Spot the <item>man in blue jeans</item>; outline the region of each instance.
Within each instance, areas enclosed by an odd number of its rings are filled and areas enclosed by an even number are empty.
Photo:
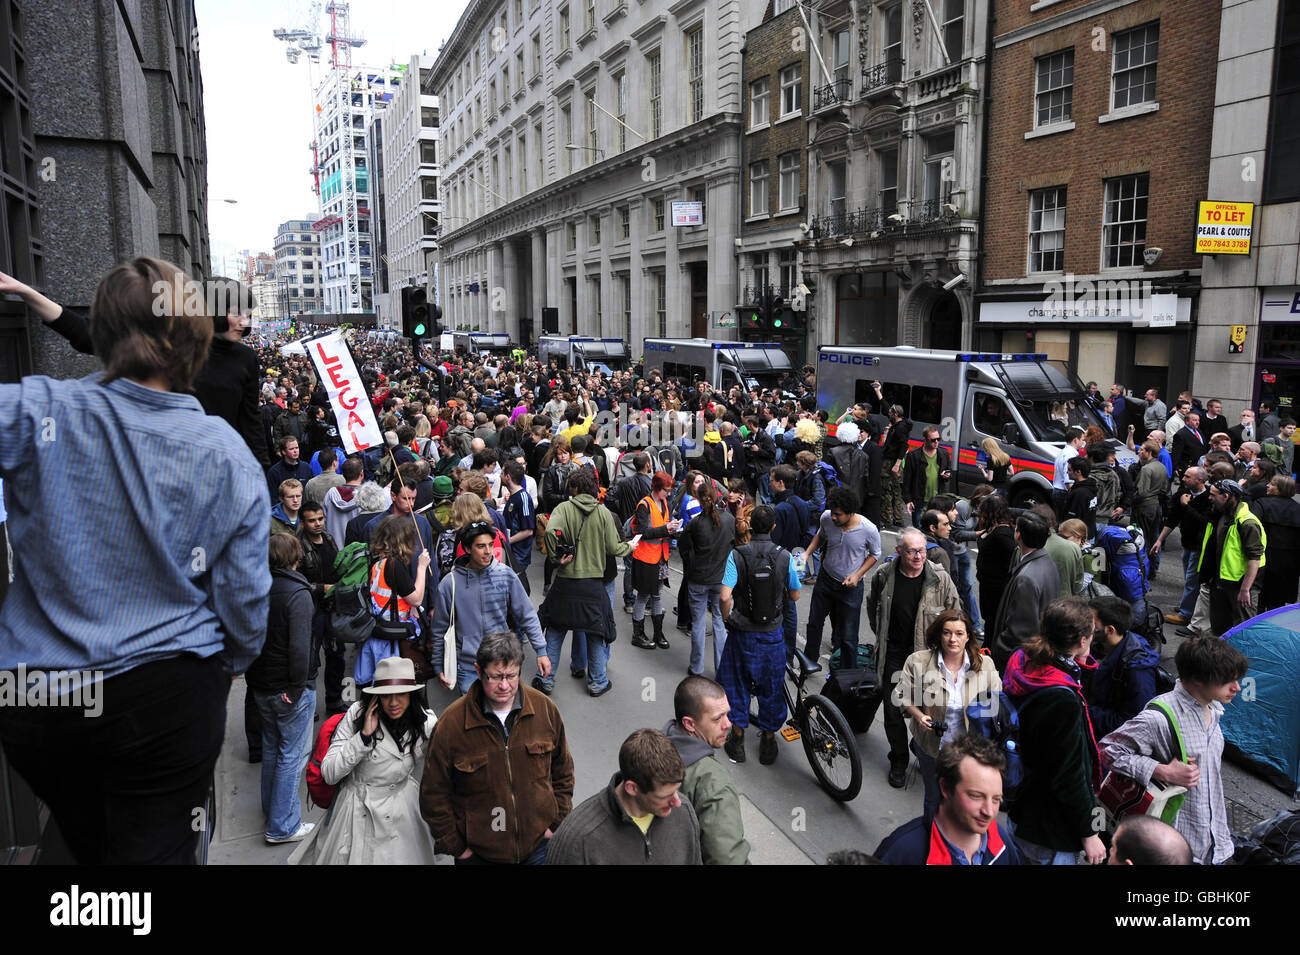
[[[1173,497],[1159,537],[1151,546],[1151,553],[1158,554],[1175,526],[1180,530],[1183,557],[1184,589],[1177,613],[1165,615],[1165,622],[1186,628],[1193,616],[1200,587],[1199,566],[1200,550],[1206,526],[1211,518],[1210,497],[1206,489],[1207,472],[1202,468],[1193,465],[1184,471],[1178,496]]]
[[[818,532],[803,553],[804,562],[825,542],[826,550],[813,592],[804,651],[813,661],[819,658],[823,625],[829,614],[832,626],[832,652],[841,651],[841,665],[846,668],[855,667],[861,607],[864,595],[863,579],[882,554],[878,528],[857,512],[859,504],[857,493],[847,487],[835,487],[827,492],[827,510],[821,515]]]
[[[313,645],[312,624],[314,613],[310,584],[298,569],[303,550],[297,537],[274,533],[269,543],[269,557],[272,579],[266,641],[261,653],[246,674],[247,692],[253,694],[262,724],[261,804],[267,819],[265,838],[269,845],[301,840],[315,827],[310,823],[303,823],[298,785],[310,753],[315,709],[315,683],[319,658]]]

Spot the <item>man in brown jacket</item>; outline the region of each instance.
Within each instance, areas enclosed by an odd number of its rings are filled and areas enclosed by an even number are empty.
[[[485,635],[476,654],[477,679],[467,693],[449,706],[438,721],[429,747],[421,787],[421,810],[439,853],[455,855],[459,864],[544,864],[550,838],[571,809],[574,783],[573,766],[559,709],[543,694],[519,683],[524,650],[515,633],[498,632]]]

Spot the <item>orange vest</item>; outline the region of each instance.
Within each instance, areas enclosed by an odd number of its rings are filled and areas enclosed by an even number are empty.
[[[649,540],[643,539],[637,546],[633,553],[634,559],[650,564],[657,564],[668,559],[670,552],[670,538],[666,536]],[[668,521],[669,512],[667,502],[660,506],[651,496],[647,496],[641,501],[648,504],[652,528],[663,527]]]
[[[384,610],[392,594],[392,590],[386,584],[384,572],[387,562],[386,558],[377,562],[372,568],[370,582],[370,588],[372,600],[372,612],[379,613]],[[398,595],[395,601],[396,610],[399,619],[406,622],[414,622],[416,617],[410,604]]]

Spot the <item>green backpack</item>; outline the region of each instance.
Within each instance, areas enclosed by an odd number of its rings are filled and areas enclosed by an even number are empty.
[[[369,586],[370,562],[367,542],[355,542],[344,547],[336,556],[333,567],[334,571],[337,576],[337,585],[341,587]]]

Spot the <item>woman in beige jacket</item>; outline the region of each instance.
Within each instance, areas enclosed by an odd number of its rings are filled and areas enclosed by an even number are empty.
[[[1001,690],[1001,680],[991,657],[981,654],[972,638],[973,624],[960,610],[943,610],[927,629],[925,635],[926,649],[913,652],[905,662],[895,692],[895,702],[909,719],[912,736],[911,750],[917,755],[924,783],[924,814],[931,819],[939,805],[939,792],[935,775],[936,762],[941,746],[969,729],[966,707]]]

